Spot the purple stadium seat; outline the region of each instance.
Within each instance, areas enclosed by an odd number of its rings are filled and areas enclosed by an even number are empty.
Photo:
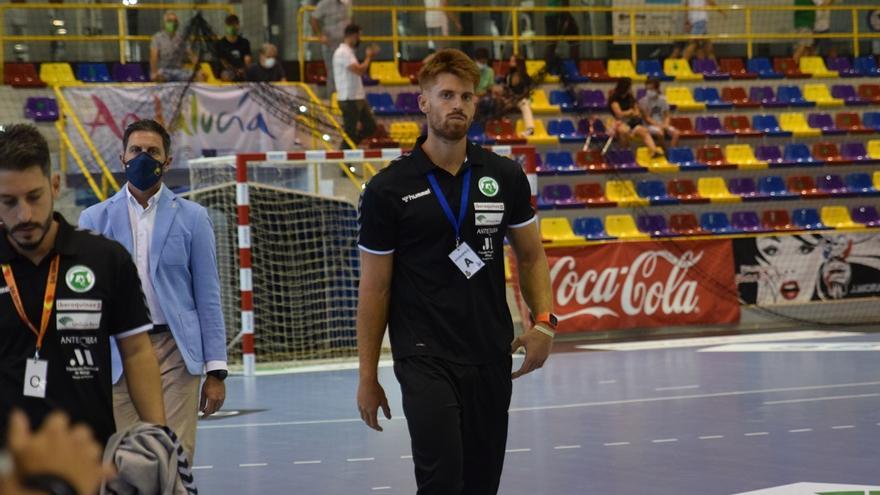
[[[831,93],[832,97],[844,100],[844,103],[849,106],[865,105],[869,103],[858,95],[854,86],[848,85],[835,84],[831,86]]]
[[[561,209],[576,208],[583,208],[586,203],[574,197],[571,187],[566,184],[556,184],[554,185],[547,185],[543,188],[541,196],[546,204],[551,204],[557,208]]]
[[[144,72],[143,67],[138,63],[131,63],[121,64],[117,63],[113,65],[112,72],[113,80],[117,82],[148,82],[148,78]]]
[[[760,220],[756,212],[752,211],[740,211],[732,213],[730,221],[732,229],[741,232],[758,232],[763,230]]]
[[[874,206],[862,206],[853,208],[851,214],[853,221],[863,224],[869,227],[875,227],[880,226],[880,217],[877,210]]]
[[[824,113],[812,113],[808,115],[807,120],[809,127],[821,130],[824,135],[838,135],[845,134],[846,130],[838,128],[835,124],[830,114]]]
[[[735,177],[728,180],[728,188],[731,193],[739,196],[747,201],[752,200],[759,200],[764,197],[758,192],[756,183],[754,179],[750,177]]]
[[[581,110],[606,110],[608,107],[604,93],[600,90],[582,90],[578,93],[577,102],[577,107]]]
[[[849,191],[840,175],[832,174],[826,174],[817,177],[817,181],[816,182],[818,190],[833,196],[852,196],[853,194]]]
[[[57,102],[54,98],[46,97],[28,97],[24,107],[24,116],[37,122],[50,122],[58,120],[59,116],[59,110]]]
[[[755,154],[757,159],[766,162],[771,166],[785,166],[790,165],[784,159],[778,146],[774,145],[761,145],[756,148]]]
[[[396,108],[406,114],[421,114],[418,104],[418,94],[410,92],[402,92],[397,95],[395,103]]]
[[[707,58],[703,59],[694,59],[692,63],[694,72],[696,73],[703,74],[703,78],[706,80],[726,80],[730,78],[731,74],[727,72],[722,72],[713,59]]]
[[[841,156],[851,162],[858,163],[880,163],[880,159],[873,158],[869,155],[864,143],[862,142],[849,142],[841,144]]]
[[[637,164],[632,151],[627,149],[622,150],[609,150],[605,158],[610,167],[618,170],[627,171],[639,171],[644,169]]]
[[[696,130],[712,137],[720,138],[735,137],[734,133],[724,129],[718,117],[714,116],[698,116],[695,120]]]
[[[672,233],[669,229],[665,217],[662,215],[657,214],[655,215],[641,215],[637,216],[636,222],[638,230],[644,233],[648,234],[652,237],[664,237],[672,235]]]
[[[785,107],[787,103],[779,101],[775,95],[773,89],[769,86],[754,86],[749,89],[749,98],[753,103],[757,103],[767,108]]]

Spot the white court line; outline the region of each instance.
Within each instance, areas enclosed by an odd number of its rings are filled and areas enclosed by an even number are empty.
[[[652,440],[652,443],[669,443],[676,442],[679,440],[676,438],[668,438],[664,439],[658,439]]]
[[[613,384],[617,382],[616,380],[602,380],[597,383],[601,384]]]
[[[240,469],[241,468],[258,467],[264,467],[268,465],[268,463],[246,463],[244,464],[239,464]]]
[[[207,465],[203,466],[194,466],[193,465],[192,470],[202,470],[213,469],[214,466],[212,465]]]
[[[880,380],[871,382],[859,382],[823,385],[773,388],[699,394],[679,395],[618,400],[526,407],[510,408],[509,412],[516,412],[550,410],[634,404],[683,400],[741,396],[782,392],[819,390],[854,387],[863,387],[880,385]],[[347,418],[345,419],[333,419],[298,421],[210,425],[198,425],[199,430],[249,428],[258,427],[295,426],[349,423],[359,423],[364,421],[360,418]],[[405,416],[399,415],[394,417],[389,421],[398,421],[405,420]]]
[[[701,440],[705,440],[720,439],[724,438],[724,435],[706,435],[697,437]]]
[[[508,449],[504,452],[509,453],[516,453],[529,452],[532,450],[529,448],[521,448],[517,449]]]
[[[750,433],[746,433],[743,435],[748,437],[751,436],[765,436],[769,435],[769,432],[751,432]]]
[[[846,395],[840,396],[830,396],[799,399],[795,399],[772,401],[766,401],[762,404],[766,405],[789,404],[794,403],[811,402],[822,401],[839,400],[860,398],[879,397],[880,393],[873,393],[869,394]]]
[[[855,427],[855,425],[840,425],[836,426],[832,426],[831,429],[835,430],[850,429],[854,429]]]
[[[411,459],[414,457],[411,455],[401,455],[400,458],[403,459]]]
[[[373,461],[376,459],[373,457],[368,457],[366,458],[349,458],[348,457],[347,462],[364,462]]]
[[[607,446],[623,446],[630,445],[630,442],[613,442],[611,443],[605,443],[602,445]]]
[[[692,389],[696,389],[700,387],[699,385],[685,385],[683,386],[679,386],[659,387],[655,388],[655,391],[664,391],[677,390]]]
[[[296,465],[302,465],[319,464],[323,461],[320,460],[309,460],[305,461],[294,461],[293,464]]]
[[[798,433],[807,432],[811,432],[814,430],[811,428],[803,428],[799,429],[794,429],[788,430],[790,434],[791,433]]]
[[[374,487],[370,489],[374,491],[387,490],[392,488],[389,486],[377,486],[379,487]]]
[[[785,332],[760,334],[708,337],[702,337],[649,341],[603,344],[587,344],[574,346],[579,349],[594,350],[632,351],[639,350],[664,349],[692,347],[699,347],[731,343],[754,342],[781,341],[821,338],[846,337],[865,335],[861,332],[799,331],[797,332]]]
[[[581,448],[581,445],[560,445],[553,448],[557,450],[577,449]]]

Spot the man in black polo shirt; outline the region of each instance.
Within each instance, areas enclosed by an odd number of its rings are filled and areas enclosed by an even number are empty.
[[[394,161],[369,182],[363,194],[360,215],[361,274],[357,326],[360,361],[360,380],[357,401],[363,421],[380,432],[377,416],[379,406],[390,419],[387,398],[376,376],[382,338],[387,323],[410,434],[419,495],[496,494],[504,460],[512,379],[541,367],[549,354],[555,327],[547,262],[536,225],[528,180],[519,165],[466,141],[466,134],[474,115],[479,72],[474,62],[458,50],[439,50],[420,72],[420,108],[427,115],[428,135],[419,139],[412,152]],[[516,253],[523,295],[538,323],[516,339],[505,295],[503,242],[506,235]],[[523,366],[511,376],[511,353],[520,347],[527,349]]]
[[[222,81],[244,81],[246,76],[246,70],[252,61],[250,42],[240,34],[240,22],[238,16],[231,14],[225,18],[225,36],[216,42],[215,47],[220,65],[220,77]]]
[[[31,125],[15,125],[0,131],[0,307],[0,431],[4,431],[11,406],[23,409],[36,427],[51,410],[60,409],[68,413],[73,421],[87,423],[93,430],[97,438],[103,445],[115,430],[112,407],[110,355],[110,335],[115,336],[122,354],[130,391],[142,421],[165,424],[158,364],[147,334],[151,324],[135,265],[123,247],[98,235],[74,229],[60,214],[53,212],[54,200],[60,192],[60,176],[51,174],[48,146],[42,135]]]

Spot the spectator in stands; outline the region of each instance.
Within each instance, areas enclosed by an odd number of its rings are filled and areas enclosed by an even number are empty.
[[[373,57],[377,54],[379,49],[377,45],[372,45],[366,49],[366,56],[363,62],[358,62],[355,50],[360,43],[361,28],[355,24],[350,24],[345,28],[343,41],[333,54],[332,67],[337,83],[337,96],[339,105],[343,118],[345,132],[356,145],[363,139],[372,135],[376,128],[376,123],[370,107],[366,100],[365,91],[361,77],[368,72]],[[343,141],[343,147],[347,148],[348,144]]]
[[[818,0],[794,0],[794,7],[810,7],[805,9],[795,10],[793,18],[795,31],[803,36],[795,43],[793,59],[797,63],[801,57],[812,53],[814,41],[812,35],[816,22],[816,11],[812,8]]]
[[[476,50],[475,55],[475,61],[480,73],[480,79],[478,85],[476,86],[475,93],[478,96],[482,96],[486,94],[494,83],[495,81],[495,74],[493,69],[489,64],[489,53],[487,49],[481,47]]]
[[[813,34],[828,34],[830,30],[831,11],[826,9],[820,9],[815,11],[815,21],[813,27]],[[828,56],[832,57],[836,56],[833,47],[832,40],[828,38],[814,38],[813,47],[811,51],[813,55]],[[830,6],[835,0],[813,0],[814,4],[819,7],[826,6]]]
[[[703,9],[708,6],[716,8],[717,5],[714,0],[684,0],[684,6],[688,9],[685,21],[685,32],[693,36],[704,36],[708,35],[708,11]],[[678,45],[673,51],[671,58],[683,58],[688,61],[696,55],[698,59],[703,59],[708,58],[714,60],[715,57],[713,45],[709,39],[703,40],[691,40],[686,43],[682,49],[682,45]],[[718,11],[722,17],[726,17],[725,11]]]
[[[432,10],[425,10],[425,21],[427,36],[432,37],[429,42],[429,49],[433,51],[448,47],[449,43],[444,41],[434,41],[433,36],[449,36],[449,21],[453,22],[458,32],[462,32],[462,26],[460,21],[455,13],[450,11]],[[448,0],[424,0],[424,4],[426,8],[439,8],[448,6]]]
[[[523,136],[528,137],[534,133],[534,120],[530,102],[530,95],[533,89],[533,81],[527,72],[524,58],[513,55],[509,61],[509,69],[505,81],[507,98],[516,105],[522,114],[524,123],[524,128]]]
[[[676,146],[680,137],[680,131],[670,124],[670,107],[665,97],[660,93],[660,81],[654,77],[647,80],[645,87],[645,95],[638,102],[639,109],[650,133],[655,139],[660,146],[666,149],[666,136],[670,138],[670,146]]]
[[[155,33],[151,40],[150,55],[150,77],[153,82],[187,81],[192,77],[192,71],[184,69],[185,61],[195,62],[194,58],[187,41],[183,38],[183,33],[179,31],[179,22],[176,12],[169,11],[164,14],[163,30]],[[200,74],[195,78],[202,81],[204,76]]]
[[[343,41],[345,27],[351,24],[351,0],[320,0],[310,18],[310,22],[314,34],[320,38],[322,45],[322,55],[327,75],[326,89],[328,98],[336,89],[333,61],[335,51]]]
[[[658,149],[647,127],[646,127],[632,91],[631,78],[624,77],[619,79],[609,95],[609,106],[614,118],[611,128],[612,135],[618,137],[620,144],[627,147],[631,138],[640,137],[654,157],[663,155]]]
[[[216,42],[215,49],[220,66],[220,77],[222,81],[245,81],[246,69],[252,62],[250,42],[240,34],[240,22],[238,16],[230,13],[225,20],[225,36]]]
[[[579,31],[578,26],[574,18],[570,12],[552,13],[548,12],[545,16],[545,25],[546,35],[551,36],[579,36]],[[580,41],[569,41],[569,57],[577,62],[580,58]],[[555,56],[557,43],[552,41],[547,43],[545,54],[545,59],[549,64]],[[570,7],[570,0],[548,0],[547,7]]]
[[[254,82],[287,82],[284,70],[277,58],[278,51],[276,45],[269,43],[265,43],[260,47],[258,62],[249,67],[247,73],[247,80]]]

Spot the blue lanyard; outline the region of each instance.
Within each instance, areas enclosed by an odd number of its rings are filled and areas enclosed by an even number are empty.
[[[463,180],[463,189],[461,195],[461,201],[458,219],[455,218],[447,200],[441,189],[433,172],[428,173],[428,178],[431,188],[438,199],[442,209],[452,225],[455,231],[456,241],[456,248],[460,243],[460,232],[467,212],[470,186],[471,172],[472,168],[468,168],[464,173]]]

